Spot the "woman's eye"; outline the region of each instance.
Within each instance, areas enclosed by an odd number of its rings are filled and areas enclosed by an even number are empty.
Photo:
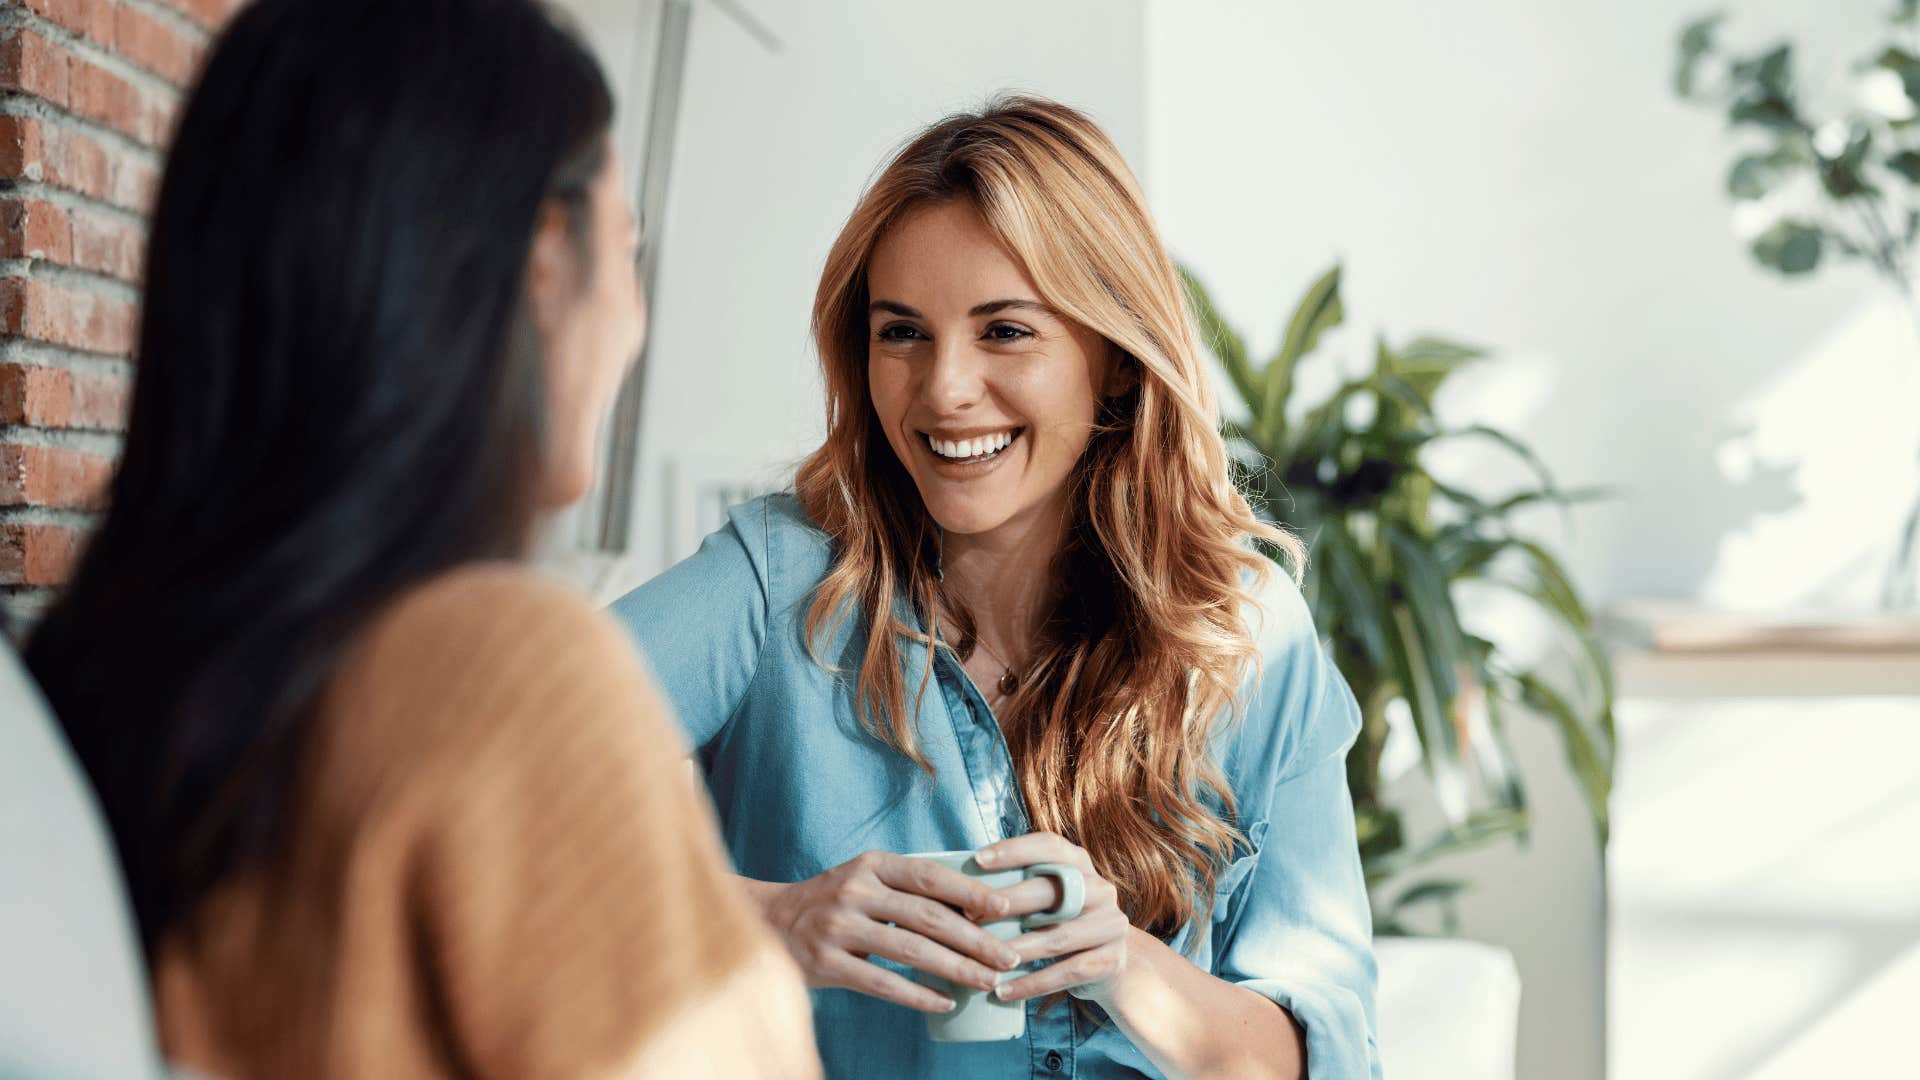
[[[998,341],[1012,341],[1034,336],[1032,331],[1018,325],[1006,323],[995,323],[988,327],[985,335],[988,339]]]
[[[891,342],[906,341],[913,340],[920,337],[917,328],[907,324],[891,324],[881,329],[877,335],[880,340]]]

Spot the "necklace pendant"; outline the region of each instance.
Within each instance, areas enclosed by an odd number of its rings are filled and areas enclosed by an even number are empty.
[[[1007,697],[1013,696],[1017,690],[1019,684],[1017,676],[1009,669],[999,678],[997,686],[1001,695]]]

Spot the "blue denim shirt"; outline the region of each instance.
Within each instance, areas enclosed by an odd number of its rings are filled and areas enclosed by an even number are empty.
[[[1030,830],[1006,743],[989,708],[950,651],[937,650],[931,683],[917,713],[919,743],[936,770],[931,777],[861,728],[856,717],[853,686],[866,631],[849,620],[819,651],[847,674],[828,672],[809,655],[804,636],[808,606],[833,557],[827,540],[788,495],[747,503],[691,557],[614,603],[612,612],[637,638],[698,753],[732,857],[743,875],[788,883],[814,876],[873,848],[903,852],[977,848]],[[1264,670],[1241,721],[1221,731],[1216,752],[1238,803],[1238,823],[1248,840],[1219,877],[1209,919],[1182,928],[1169,943],[1205,970],[1266,996],[1288,1009],[1305,1028],[1313,1080],[1378,1078],[1370,921],[1343,764],[1360,722],[1353,695],[1325,655],[1297,588],[1275,573],[1256,617]],[[1129,1077],[1161,1075],[1112,1023],[1078,1020],[1071,1008],[1029,1005],[1025,1040],[968,1044],[932,1043],[917,1012],[846,990],[815,990],[816,1041],[832,1077]],[[927,651],[910,645],[903,660],[917,687]]]

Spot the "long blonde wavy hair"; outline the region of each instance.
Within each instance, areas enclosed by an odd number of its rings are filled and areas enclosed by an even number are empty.
[[[926,769],[912,720],[931,673],[931,652],[909,710],[903,643],[914,641],[969,656],[977,638],[963,598],[946,594],[939,578],[939,532],[873,413],[868,382],[868,263],[888,227],[917,209],[959,200],[972,207],[1023,265],[1047,305],[1104,337],[1137,375],[1134,388],[1108,403],[1074,475],[1067,543],[1055,562],[1061,595],[1017,691],[999,715],[1034,828],[1053,831],[1084,847],[1135,925],[1165,935],[1202,911],[1235,838],[1234,798],[1209,750],[1211,734],[1239,710],[1238,692],[1259,657],[1241,612],[1271,564],[1249,541],[1260,540],[1303,562],[1297,539],[1258,520],[1232,481],[1212,387],[1181,285],[1129,169],[1107,136],[1087,116],[1049,100],[1014,96],[934,124],[901,150],[869,187],[830,251],[816,297],[812,325],[829,397],[827,438],[797,473],[798,500],[835,544],[835,563],[814,596],[806,627],[811,646],[856,611],[868,630],[855,695],[865,727]],[[925,630],[897,617],[904,596]],[[943,609],[956,625],[943,632]]]

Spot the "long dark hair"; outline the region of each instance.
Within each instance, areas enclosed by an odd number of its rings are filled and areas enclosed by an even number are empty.
[[[596,61],[548,10],[526,0],[256,0],[224,29],[182,114],[152,218],[133,408],[109,509],[67,590],[30,640],[26,657],[98,791],[121,856],[147,951],[223,878],[274,851],[308,721],[349,637],[403,588],[467,561],[524,557],[537,511],[544,441],[542,371],[524,301],[524,270],[541,206],[561,199],[581,237],[590,183],[604,163],[613,101]]]

